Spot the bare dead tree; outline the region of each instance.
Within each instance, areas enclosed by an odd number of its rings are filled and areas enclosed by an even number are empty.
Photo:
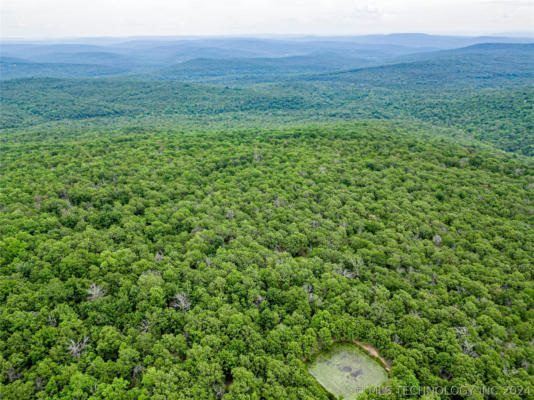
[[[72,339],[70,339],[69,343],[67,346],[68,351],[71,356],[79,359],[85,350],[89,345],[89,336],[85,336],[81,339],[83,340],[76,341]]]
[[[185,293],[176,293],[174,297],[171,306],[177,309],[182,311],[186,311],[190,309],[191,303]]]
[[[458,326],[453,328],[458,336],[467,336],[468,334],[468,328],[463,326]]]
[[[226,218],[230,220],[234,218],[235,216],[235,211],[231,209],[229,209],[226,215]]]
[[[34,382],[34,391],[37,392],[44,390],[48,381],[44,378],[37,376]]]
[[[92,283],[90,287],[87,291],[88,295],[88,301],[92,302],[100,298],[105,296],[105,290],[100,286],[95,283]]]
[[[57,327],[57,320],[54,315],[49,315],[47,319],[48,321],[48,325],[52,327]]]
[[[132,373],[132,377],[135,383],[136,384],[144,368],[143,367],[141,364],[137,364],[134,368]]]
[[[396,334],[395,334],[392,340],[395,343],[402,345],[403,343],[399,336]]]
[[[142,275],[147,276],[145,275],[161,276],[161,272],[157,270],[153,270],[151,269],[143,272]]]
[[[256,148],[255,147],[254,153],[254,157],[255,161],[259,161],[263,158],[261,154],[260,154]]]
[[[221,399],[225,393],[225,389],[223,384],[214,384],[212,388],[216,395],[217,400],[218,399]]]
[[[265,299],[261,294],[260,294],[256,297],[255,302],[258,308],[260,308]]]
[[[347,269],[340,267],[336,270],[336,273],[348,279],[353,279],[355,275],[353,272]]]
[[[17,373],[17,371],[12,367],[6,371],[6,372],[9,382],[11,383],[21,378],[22,377],[21,374]]]
[[[462,347],[463,353],[471,357],[478,357],[478,355],[474,350],[474,345],[471,343],[466,339],[462,344]]]
[[[355,255],[349,257],[346,262],[351,269],[356,277],[360,277],[360,273],[361,269],[365,266],[363,259],[359,256]]]
[[[148,332],[150,330],[151,326],[148,320],[144,319],[141,322],[140,327],[140,331],[144,333]]]
[[[95,394],[98,390],[98,383],[94,383],[96,384],[91,385],[90,390],[91,394]]]
[[[164,256],[163,252],[158,250],[158,251],[155,252],[154,259],[157,262],[163,260]]]
[[[313,288],[310,284],[306,283],[303,286],[304,291],[308,294],[308,299],[309,303],[312,303],[313,301]]]

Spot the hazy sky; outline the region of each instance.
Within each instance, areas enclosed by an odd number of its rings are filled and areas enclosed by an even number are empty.
[[[224,35],[272,33],[283,34],[346,34],[412,32],[467,34],[512,33],[534,31],[534,0],[379,0],[369,1],[347,0],[89,0],[0,0],[1,14],[1,33],[3,37],[49,38],[58,37],[163,35]]]

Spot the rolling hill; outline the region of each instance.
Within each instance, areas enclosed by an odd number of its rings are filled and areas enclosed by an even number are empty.
[[[438,88],[459,86],[496,87],[503,85],[514,85],[532,82],[534,78],[534,44],[480,44],[464,48],[446,51],[421,54],[412,57],[417,61],[412,61],[348,71],[335,72],[306,77],[305,80],[339,82],[347,82],[364,87],[394,87],[398,88],[407,87],[434,87]]]
[[[110,66],[91,64],[48,63],[42,63],[6,58],[0,59],[0,79],[5,80],[26,77],[47,77],[70,78],[85,78],[98,77],[121,74],[127,72],[126,69],[114,66]]]
[[[0,90],[0,399],[5,400],[260,400],[330,400],[343,397],[376,400],[459,398],[526,400],[534,393],[534,44],[497,43],[500,38],[471,38],[406,34],[353,37],[171,38],[96,39],[69,43],[37,43],[2,47]],[[325,357],[341,345],[351,347],[354,357]],[[313,372],[313,361],[322,358],[327,368],[319,376]],[[362,364],[363,350],[384,364]],[[359,393],[371,383],[383,383],[382,389]]]
[[[79,76],[84,77],[104,76],[110,74],[105,69],[100,73],[96,68],[85,73],[77,71],[81,67],[67,67],[67,64],[104,66],[121,69],[144,79],[187,79],[191,74],[193,81],[228,75],[224,69],[234,70],[238,75],[242,72],[234,64],[242,64],[243,74],[248,75],[248,82],[254,82],[253,76],[262,75],[264,81],[267,75],[272,75],[271,80],[278,80],[281,75],[323,72],[335,69],[352,69],[366,66],[390,64],[403,57],[425,53],[418,60],[435,57],[428,52],[490,41],[498,43],[509,43],[512,38],[490,37],[471,38],[408,34],[387,35],[324,37],[305,36],[301,37],[284,37],[162,38],[136,38],[120,40],[89,40],[85,42],[78,40],[50,42],[0,42],[0,51],[3,57],[15,58],[38,64],[62,64],[55,66],[44,65],[22,66],[17,70],[14,66],[5,65],[5,78],[42,76],[51,77]],[[226,60],[224,64],[219,65],[214,61],[204,60]],[[513,38],[519,42],[527,42],[526,38]],[[233,76],[228,83],[233,83],[237,81]],[[189,60],[192,64],[178,65]],[[214,66],[224,70],[219,73]],[[357,62],[346,62],[353,59]]]
[[[242,58],[218,59],[198,58],[164,68],[154,72],[152,76],[157,79],[217,83],[232,83],[237,82],[242,84],[247,82],[252,83],[283,80],[285,76],[292,75],[330,71],[368,65],[372,63],[369,59],[349,57],[333,52],[327,53],[316,53],[308,55],[272,58]]]

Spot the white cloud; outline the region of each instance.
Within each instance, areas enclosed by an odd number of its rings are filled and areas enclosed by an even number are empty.
[[[534,24],[534,3],[529,0],[410,0],[380,0],[370,1],[336,0],[92,0],[1,0],[1,32],[3,37],[58,37],[160,35],[221,35],[273,33],[288,34],[346,34],[412,32],[479,34],[512,31],[532,31]]]

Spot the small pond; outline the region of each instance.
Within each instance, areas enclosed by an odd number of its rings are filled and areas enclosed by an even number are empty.
[[[388,376],[387,372],[378,361],[376,361],[363,352],[357,345],[347,344],[336,344],[330,351],[320,353],[311,363],[308,369],[310,373],[319,383],[325,389],[336,396],[343,395],[344,399],[354,399],[356,394],[360,393],[369,386],[379,386],[387,380]]]

